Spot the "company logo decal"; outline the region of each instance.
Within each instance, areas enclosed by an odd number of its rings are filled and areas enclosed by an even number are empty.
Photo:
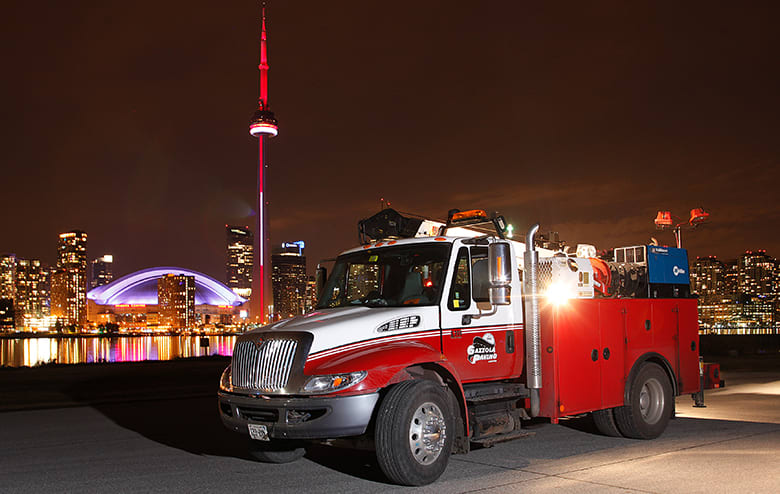
[[[685,274],[685,270],[675,265],[672,270],[675,277],[681,274]]]
[[[470,363],[474,364],[480,361],[496,361],[498,357],[495,348],[495,341],[494,336],[490,333],[485,333],[482,337],[475,336],[472,343],[467,350],[467,358]]]

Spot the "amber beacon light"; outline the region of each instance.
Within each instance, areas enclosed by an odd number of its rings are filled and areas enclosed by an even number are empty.
[[[681,232],[683,227],[692,229],[705,222],[709,219],[710,214],[702,208],[694,208],[690,210],[689,220],[680,222],[676,224],[670,211],[658,211],[657,215],[654,221],[656,228],[660,230],[667,229],[672,229],[674,233],[677,247],[682,248]]]

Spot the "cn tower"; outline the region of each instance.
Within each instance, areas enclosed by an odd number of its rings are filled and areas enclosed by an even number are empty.
[[[258,289],[252,291],[252,302],[250,308],[259,319],[261,324],[265,323],[266,314],[266,294],[269,293],[267,281],[269,277],[266,268],[270,268],[270,256],[267,211],[268,202],[265,196],[266,185],[265,142],[267,137],[272,137],[278,135],[278,126],[274,114],[270,110],[268,104],[268,72],[266,28],[265,17],[265,8],[263,6],[260,45],[260,62],[258,66],[260,77],[258,106],[250,122],[249,130],[251,135],[258,138],[258,181],[256,245],[257,254],[253,276],[254,284]]]

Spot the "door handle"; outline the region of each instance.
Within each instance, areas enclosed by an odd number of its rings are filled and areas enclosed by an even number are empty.
[[[515,349],[515,342],[514,331],[512,330],[507,330],[506,333],[506,352],[509,354],[514,353]]]
[[[598,359],[598,353],[597,349],[593,349],[591,353],[591,358],[593,362],[596,362]]]
[[[603,350],[603,357],[606,361],[607,360],[610,358],[610,351],[608,347],[605,347]]]

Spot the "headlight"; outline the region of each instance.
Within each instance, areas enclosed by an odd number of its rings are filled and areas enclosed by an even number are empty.
[[[233,387],[231,382],[232,372],[232,367],[230,364],[223,372],[220,379],[220,390],[229,392],[233,392]]]
[[[308,379],[303,389],[303,393],[315,394],[332,392],[345,389],[358,383],[366,377],[367,373],[366,371],[351,372],[353,373],[314,376]]]

